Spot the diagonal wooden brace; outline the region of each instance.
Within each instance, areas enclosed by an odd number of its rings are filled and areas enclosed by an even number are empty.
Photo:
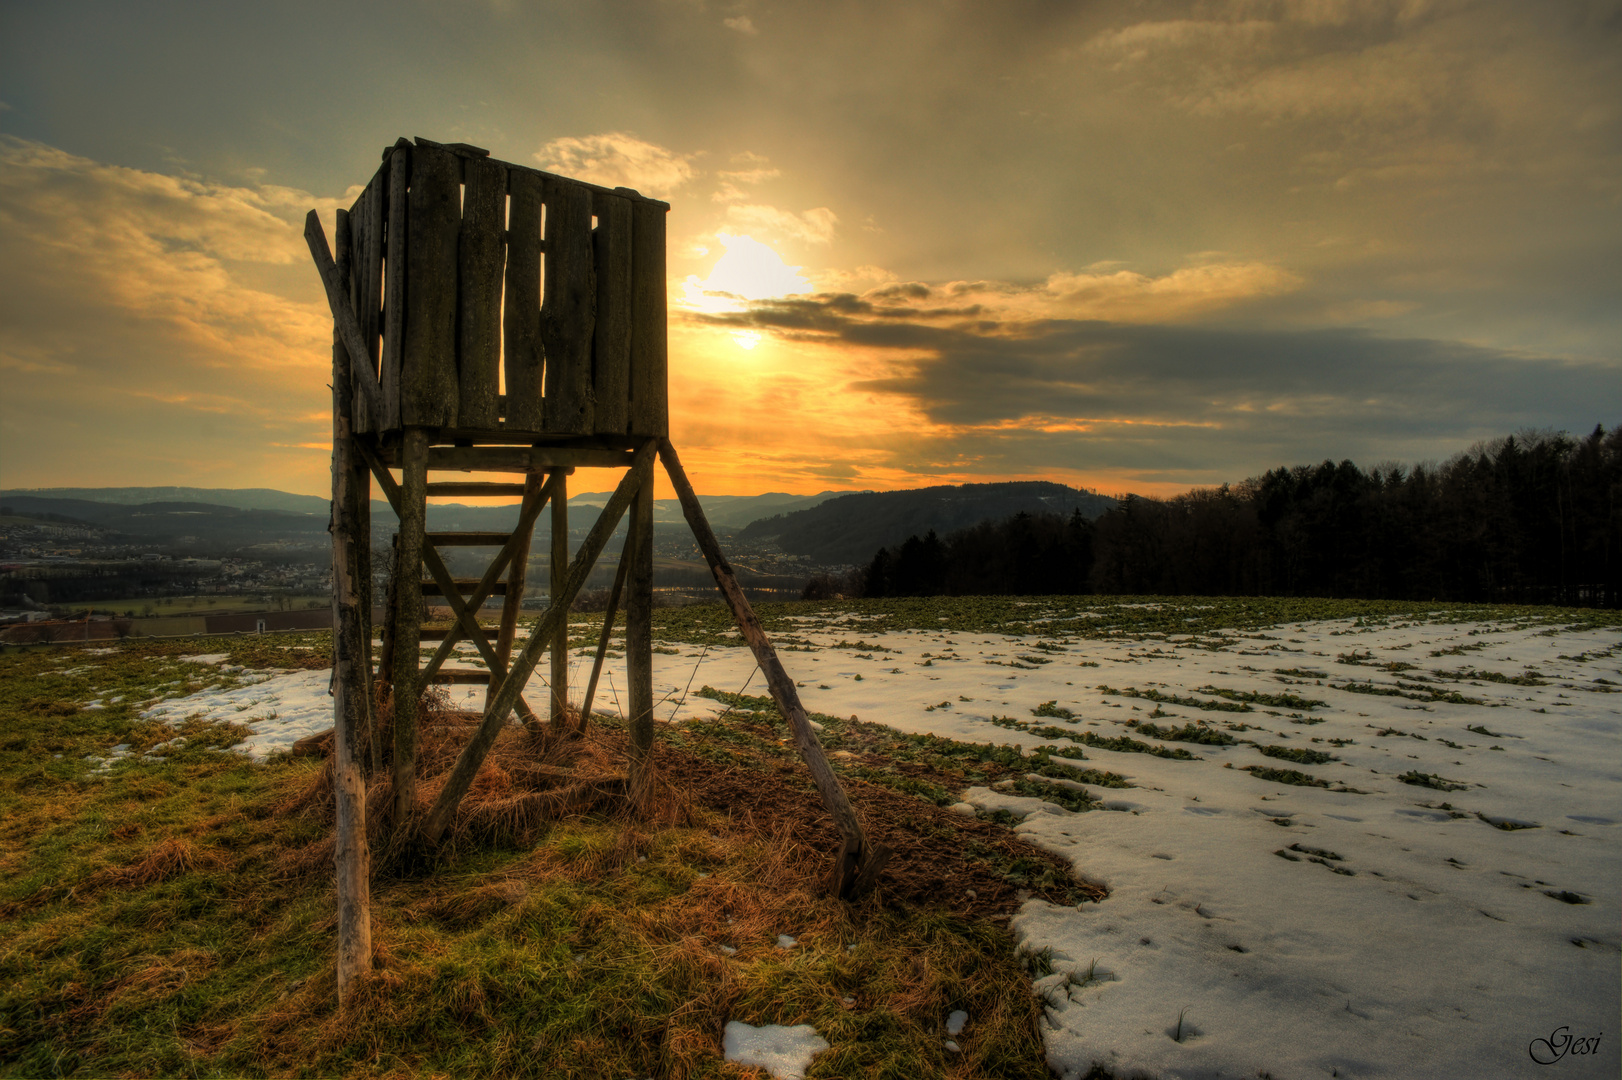
[[[484,720],[455,763],[423,827],[428,842],[438,841],[499,734],[505,713],[511,710],[520,690],[557,633],[567,631],[568,611],[641,484],[651,481],[651,468],[658,440],[649,439],[634,455],[629,469],[571,562],[562,590],[554,597],[486,708]]]
[[[364,408],[374,420],[380,415],[382,394],[358,320],[347,294],[347,290],[332,255],[317,211],[311,210],[306,218],[305,237],[320,276],[343,344],[351,359],[350,368],[360,376],[355,383],[365,400]]]
[[[446,600],[463,631],[478,648],[494,680],[505,675],[507,671],[476,621],[474,613],[462,601],[453,577],[432,545],[425,544],[422,551],[423,562],[441,588]],[[398,516],[402,510],[402,493],[398,484],[381,461],[364,441],[357,439],[355,444],[360,447],[381,487]],[[516,705],[529,715],[534,713],[519,694],[506,706],[510,710]]]
[[[660,440],[660,455],[682,507],[684,514],[744,637],[768,683],[771,696],[792,730],[796,745],[844,842],[829,877],[829,891],[843,899],[851,899],[872,887],[892,850],[882,844],[869,844],[860,823],[810,724],[793,680],[789,678],[729,565],[668,437]]]

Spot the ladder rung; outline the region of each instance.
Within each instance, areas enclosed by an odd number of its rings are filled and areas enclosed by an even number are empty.
[[[492,497],[522,496],[524,492],[524,484],[488,482],[430,482],[426,484],[426,495],[431,497],[436,496]]]
[[[511,536],[510,532],[490,531],[468,531],[466,532],[438,532],[425,534],[428,542],[436,546],[504,546]]]
[[[450,669],[442,668],[434,674],[431,681],[435,683],[456,684],[487,684],[490,680],[490,674],[487,670],[469,669]]]
[[[443,641],[449,632],[449,627],[432,627],[426,626],[421,628],[419,640],[423,642],[432,642]],[[481,624],[481,628],[486,632],[486,637],[492,640],[498,628]],[[466,635],[462,635],[460,640],[467,641]]]
[[[479,579],[468,578],[455,580],[459,594],[466,596],[474,592],[479,584]],[[444,595],[438,581],[423,581],[421,587],[423,596]],[[496,581],[489,595],[496,596],[505,596],[507,589],[507,581]]]

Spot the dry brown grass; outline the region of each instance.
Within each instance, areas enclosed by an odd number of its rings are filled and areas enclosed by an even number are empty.
[[[110,887],[119,888],[138,888],[199,871],[220,869],[225,863],[218,854],[200,849],[190,841],[181,837],[168,837],[150,848],[139,860],[124,866],[107,868],[90,875],[81,887],[88,890]]]

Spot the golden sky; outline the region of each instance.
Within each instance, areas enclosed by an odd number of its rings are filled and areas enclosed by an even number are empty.
[[[432,4],[3,4],[0,21],[0,487],[170,485],[326,490],[330,321],[301,236],[303,214],[346,206],[398,135],[480,144],[496,156],[668,199],[672,432],[701,493],[747,495],[1040,477],[1112,492],[1170,493],[1304,461],[1425,461],[1524,426],[1588,430],[1622,420],[1622,18],[1616,4],[1349,0],[955,4],[668,2],[583,4],[457,1]]]

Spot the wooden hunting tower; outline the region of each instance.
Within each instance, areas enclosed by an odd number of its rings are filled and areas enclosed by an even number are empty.
[[[334,255],[313,209],[305,231],[334,316],[332,501],[339,994],[371,963],[366,778],[381,769],[372,716],[376,683],[392,684],[394,821],[437,843],[504,724],[516,715],[538,735],[561,735],[568,698],[566,654],[568,611],[625,512],[631,521],[582,714],[586,716],[620,595],[624,593],[631,781],[648,760],[653,741],[652,626],[653,462],[661,457],[699,544],[845,841],[830,875],[830,889],[847,898],[872,886],[889,852],[869,847],[789,680],[723,556],[668,436],[665,241],[666,204],[625,188],[609,189],[494,159],[474,146],[401,139],[384,151],[382,164],[350,210],[337,212]],[[417,707],[429,682],[487,682],[484,716],[429,809],[416,807]],[[399,519],[381,658],[372,659],[370,484],[375,479]],[[518,500],[518,523],[511,533],[428,533],[425,524],[429,497],[505,496]],[[616,491],[570,560],[566,477],[579,467],[623,469]],[[550,603],[514,656],[532,528],[546,506],[551,508]],[[485,547],[497,552],[480,579],[455,579],[437,549],[448,546]],[[521,695],[543,652],[550,656],[549,700],[544,721]],[[486,668],[456,670],[443,666],[460,639],[475,645]],[[454,618],[447,630],[424,628],[425,596],[440,596]],[[486,627],[477,617],[489,597],[504,597],[499,623]],[[512,474],[507,484],[432,477],[471,473]],[[421,663],[422,642],[440,642],[429,661]]]

